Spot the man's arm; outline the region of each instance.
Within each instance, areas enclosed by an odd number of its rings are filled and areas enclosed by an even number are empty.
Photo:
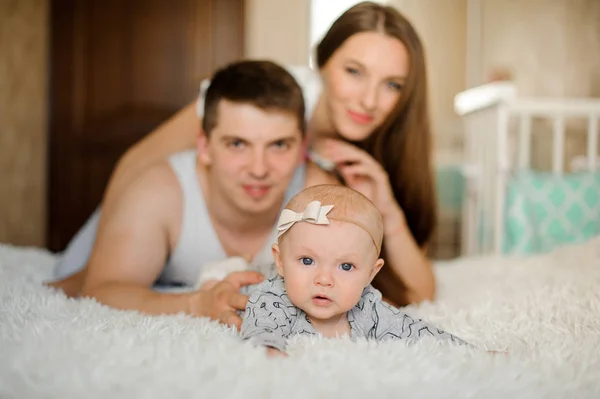
[[[195,294],[160,294],[150,289],[162,270],[170,248],[168,229],[169,221],[181,216],[181,191],[172,172],[166,163],[162,163],[146,171],[128,187],[111,207],[105,209],[104,222],[99,229],[95,246],[89,261],[83,289],[83,295],[94,297],[100,302],[115,308],[140,311],[150,314],[169,314],[181,312],[191,313],[190,301]]]
[[[97,239],[84,279],[83,295],[93,297],[102,303],[115,308],[127,310],[137,310],[147,314],[172,314],[182,312],[201,317],[208,317],[239,328],[241,320],[235,311],[245,309],[247,297],[238,292],[243,285],[259,283],[263,279],[259,273],[250,271],[233,273],[210,289],[190,293],[172,294],[155,292],[151,287],[163,269],[170,247],[175,240],[169,235],[168,224],[181,219],[182,195],[176,178],[167,164],[163,163],[149,170],[127,188],[110,209],[105,209],[106,222],[99,227]]]

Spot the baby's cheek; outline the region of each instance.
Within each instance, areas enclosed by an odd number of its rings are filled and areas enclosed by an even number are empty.
[[[300,307],[300,306],[303,301],[303,296],[307,296],[306,295],[304,291],[298,284],[290,283],[286,280],[286,289],[288,297],[293,304],[298,307]]]
[[[348,291],[343,294],[340,303],[343,307],[342,311],[348,311],[352,309],[358,303],[360,299],[362,294],[362,290],[358,289]]]

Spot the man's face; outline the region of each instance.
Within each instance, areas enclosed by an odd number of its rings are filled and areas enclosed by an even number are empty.
[[[277,110],[263,110],[252,105],[221,100],[218,106],[217,123],[207,139],[203,134],[198,143],[199,161],[206,165],[209,172],[210,190],[219,196],[221,200],[240,211],[250,214],[263,212],[280,207],[285,192],[292,178],[299,160],[302,137],[298,122],[293,114]]]

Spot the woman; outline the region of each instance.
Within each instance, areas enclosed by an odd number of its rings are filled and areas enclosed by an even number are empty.
[[[393,8],[370,2],[363,2],[349,9],[336,20],[315,50],[319,73],[306,69],[290,69],[302,87],[306,101],[309,148],[305,186],[323,183],[343,183],[364,194],[373,201],[383,216],[385,229],[383,254],[386,264],[373,283],[389,301],[398,306],[434,298],[434,280],[431,265],[425,256],[426,246],[435,225],[435,195],[430,157],[431,148],[427,104],[427,90],[424,51],[418,36],[408,21]],[[103,208],[110,207],[113,200],[139,173],[153,163],[179,151],[194,148],[199,128],[198,117],[202,116],[202,89],[199,100],[189,105],[129,150],[119,162],[108,186],[103,202]],[[333,161],[336,166],[333,174],[319,159]],[[84,241],[93,242],[93,233],[86,233]]]

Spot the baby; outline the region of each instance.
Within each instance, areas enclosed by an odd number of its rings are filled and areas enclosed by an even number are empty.
[[[256,344],[268,347],[271,354],[285,351],[287,338],[295,334],[319,334],[325,337],[349,335],[351,339],[363,337],[369,339],[381,340],[400,339],[413,342],[423,337],[432,337],[462,345],[466,342],[423,321],[410,316],[382,301],[381,293],[369,284],[385,263],[379,258],[383,236],[382,218],[375,206],[363,195],[347,187],[335,185],[320,185],[307,188],[292,198],[283,211],[278,222],[278,243],[272,246],[278,275],[259,284],[250,296],[243,319],[241,330],[242,337]]]

